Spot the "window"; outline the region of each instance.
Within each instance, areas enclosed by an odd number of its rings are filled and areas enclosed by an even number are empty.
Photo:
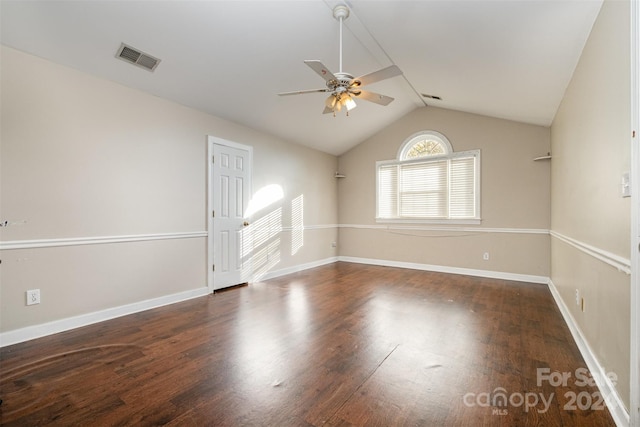
[[[384,221],[470,223],[479,223],[480,189],[479,180],[480,150],[454,152],[452,146],[444,135],[433,131],[426,131],[410,136],[400,148],[397,160],[377,162],[377,220]]]

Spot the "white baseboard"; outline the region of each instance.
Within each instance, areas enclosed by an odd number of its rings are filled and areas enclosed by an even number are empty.
[[[457,274],[543,284],[547,284],[556,303],[592,375],[600,380],[598,386],[603,396],[607,396],[607,406],[618,427],[629,427],[630,417],[616,389],[607,376],[605,370],[601,365],[550,278],[541,276],[433,265],[345,256],[339,256],[311,262],[268,272],[255,280],[266,280],[341,261],[346,262]],[[118,317],[207,295],[209,292],[207,287],[187,291],[112,308],[6,332],[0,334],[0,347],[6,346],[100,322]]]
[[[341,256],[337,258],[340,261],[365,264],[391,267],[395,267],[411,269],[473,276],[525,282],[543,284],[547,284],[549,279],[545,276],[530,275],[495,271],[474,269],[455,267],[415,263],[354,257]]]
[[[252,281],[256,281],[267,280],[286,275],[329,264],[334,263],[338,261],[338,257],[331,257],[328,258],[303,264],[301,264],[277,270],[270,271],[258,277],[254,277]]]
[[[630,427],[630,417],[614,385],[607,376],[604,368],[599,362],[584,336],[550,278],[542,276],[528,275],[462,268],[423,264],[364,258],[340,256],[338,261],[393,267],[466,275],[543,284],[548,286],[557,305],[587,366],[593,377],[598,379],[597,384],[602,396],[606,398],[607,406],[615,422],[618,427]]]
[[[0,333],[0,348],[3,347],[73,329],[146,310],[171,304],[206,295],[209,293],[208,288],[204,287],[197,289],[173,294],[94,312],[40,324]],[[321,260],[298,265],[268,272],[259,278],[253,280],[265,280],[336,262],[338,258],[332,257]]]
[[[0,347],[6,346],[81,327],[107,320],[167,305],[207,295],[209,293],[207,287],[186,291],[116,307],[76,316],[5,332],[0,334]]]
[[[615,422],[618,427],[628,427],[630,424],[630,416],[615,387],[607,376],[604,368],[599,362],[594,352],[593,352],[586,339],[551,279],[548,279],[548,286],[555,301],[567,325],[580,352],[584,359],[591,374],[596,380],[599,389],[601,394],[605,398],[607,406]]]

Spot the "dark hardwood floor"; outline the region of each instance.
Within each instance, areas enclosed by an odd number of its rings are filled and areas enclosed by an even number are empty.
[[[2,425],[65,425],[355,426],[614,426],[609,413],[597,401],[597,389],[575,384],[574,371],[586,367],[546,286],[506,281],[346,263],[338,263],[121,318],[0,349],[0,388]],[[538,369],[572,374],[566,385],[553,386],[550,381],[539,380]],[[583,395],[575,410],[571,410],[571,396]]]

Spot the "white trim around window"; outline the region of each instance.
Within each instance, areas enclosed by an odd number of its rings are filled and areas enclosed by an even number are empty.
[[[396,160],[376,161],[376,223],[420,223],[443,224],[480,224],[480,187],[480,149],[402,161]],[[433,177],[432,185],[422,183],[418,181]],[[459,185],[452,187],[451,183],[457,181]],[[465,158],[473,161],[464,163]],[[424,212],[423,216],[419,215],[420,210]]]

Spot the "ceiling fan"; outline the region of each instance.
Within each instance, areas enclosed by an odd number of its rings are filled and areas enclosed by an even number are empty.
[[[283,96],[322,92],[331,94],[326,100],[323,114],[331,113],[335,116],[344,106],[349,116],[349,111],[356,107],[354,99],[361,99],[385,106],[392,102],[395,98],[364,90],[360,87],[382,80],[401,75],[402,71],[395,65],[390,66],[362,76],[355,78],[350,74],[342,71],[342,30],[343,20],[349,16],[349,8],[345,5],[339,4],[333,8],[333,15],[340,23],[339,37],[340,41],[339,58],[339,73],[332,73],[320,60],[307,60],[303,62],[324,79],[326,83],[326,88],[279,93],[278,95]]]

